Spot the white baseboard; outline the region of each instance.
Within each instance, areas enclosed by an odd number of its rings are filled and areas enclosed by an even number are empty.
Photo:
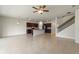
[[[21,34],[12,35],[2,36],[0,38],[12,37],[14,36],[25,35],[25,33]]]
[[[70,39],[74,39],[74,37],[63,36],[57,35],[55,36],[57,37],[66,38]]]
[[[79,40],[75,40],[75,43],[79,43]]]

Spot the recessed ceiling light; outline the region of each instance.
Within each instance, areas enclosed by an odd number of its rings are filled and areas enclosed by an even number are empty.
[[[18,21],[17,24],[20,24]]]

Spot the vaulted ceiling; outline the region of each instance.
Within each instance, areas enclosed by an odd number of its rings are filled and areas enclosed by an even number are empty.
[[[70,12],[75,13],[75,9],[79,8],[79,6],[72,7],[72,5],[46,5],[48,10],[50,11],[42,14],[43,15],[36,13],[31,12],[35,9],[31,8],[36,5],[0,5],[0,15],[2,16],[6,16],[19,18],[27,20],[29,19],[34,20],[40,21],[39,20],[45,21],[50,20],[54,20],[55,17],[60,17],[64,15],[68,12]]]

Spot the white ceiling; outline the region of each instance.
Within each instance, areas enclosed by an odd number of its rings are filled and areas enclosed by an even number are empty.
[[[68,12],[73,12],[74,13],[76,8],[79,8],[79,6],[73,7],[71,6],[73,5],[47,5],[47,7],[49,10],[50,11],[42,14],[43,15],[36,13],[31,12],[35,9],[31,8],[35,5],[0,5],[0,15],[4,16],[8,16],[13,17],[22,18],[28,20],[28,19],[39,20],[44,20],[42,21],[50,20],[54,20],[55,17],[60,17],[64,15]]]

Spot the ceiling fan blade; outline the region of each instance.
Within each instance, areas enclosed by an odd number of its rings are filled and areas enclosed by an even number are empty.
[[[39,9],[43,7],[41,6],[40,4]]]
[[[42,10],[45,12],[49,12],[49,10]]]
[[[31,7],[33,8],[38,10],[39,9],[35,7]]]
[[[43,10],[46,6],[47,5],[43,5],[42,9],[43,7]]]
[[[39,11],[33,11],[33,13],[37,12]]]

